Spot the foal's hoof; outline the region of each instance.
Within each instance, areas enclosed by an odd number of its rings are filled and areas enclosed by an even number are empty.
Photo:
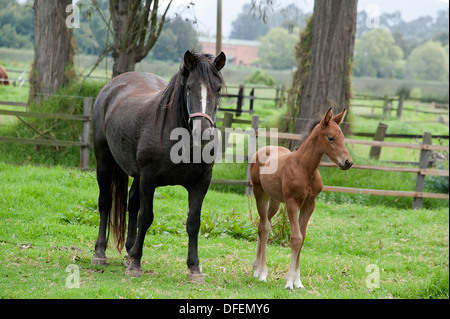
[[[202,273],[196,272],[191,272],[189,275],[189,280],[192,282],[196,283],[205,284],[205,277]]]
[[[106,265],[107,263],[107,258],[105,257],[101,257],[94,255],[91,260],[91,264],[94,265]]]
[[[125,274],[128,278],[129,277],[139,278],[143,276],[143,270],[141,269],[136,268],[132,269],[128,268],[125,270]]]

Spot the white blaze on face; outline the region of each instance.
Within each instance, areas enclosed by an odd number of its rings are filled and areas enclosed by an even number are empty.
[[[206,86],[202,83],[201,84],[201,101],[202,113],[206,113],[207,101],[207,90]]]

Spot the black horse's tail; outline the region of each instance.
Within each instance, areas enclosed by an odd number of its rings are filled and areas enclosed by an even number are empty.
[[[111,230],[116,243],[116,247],[119,252],[121,252],[125,243],[126,221],[127,200],[128,190],[128,181],[129,177],[119,166],[115,166],[112,177],[112,204],[110,213],[109,217],[108,230],[108,235],[110,230]]]

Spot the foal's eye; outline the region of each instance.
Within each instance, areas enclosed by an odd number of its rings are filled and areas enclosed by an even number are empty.
[[[330,142],[334,141],[334,137],[328,137],[328,139]]]

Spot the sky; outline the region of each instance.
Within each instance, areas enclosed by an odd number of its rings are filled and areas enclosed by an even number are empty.
[[[401,12],[403,20],[410,21],[422,16],[430,15],[434,18],[438,10],[448,9],[449,5],[449,0],[358,0],[358,11],[364,10],[369,6],[375,6],[379,9],[381,13],[391,13],[397,11]],[[170,12],[172,15],[177,13],[186,18],[193,20],[197,19],[197,28],[199,32],[205,33],[211,36],[215,35],[216,29],[217,0],[173,0],[172,8]],[[251,0],[222,0],[223,14],[222,20],[223,36],[228,38],[232,29],[232,22],[242,10],[243,5],[251,2]],[[309,13],[313,11],[314,0],[275,0],[275,4],[282,7],[295,2],[304,12]],[[188,5],[193,2],[195,5]]]

